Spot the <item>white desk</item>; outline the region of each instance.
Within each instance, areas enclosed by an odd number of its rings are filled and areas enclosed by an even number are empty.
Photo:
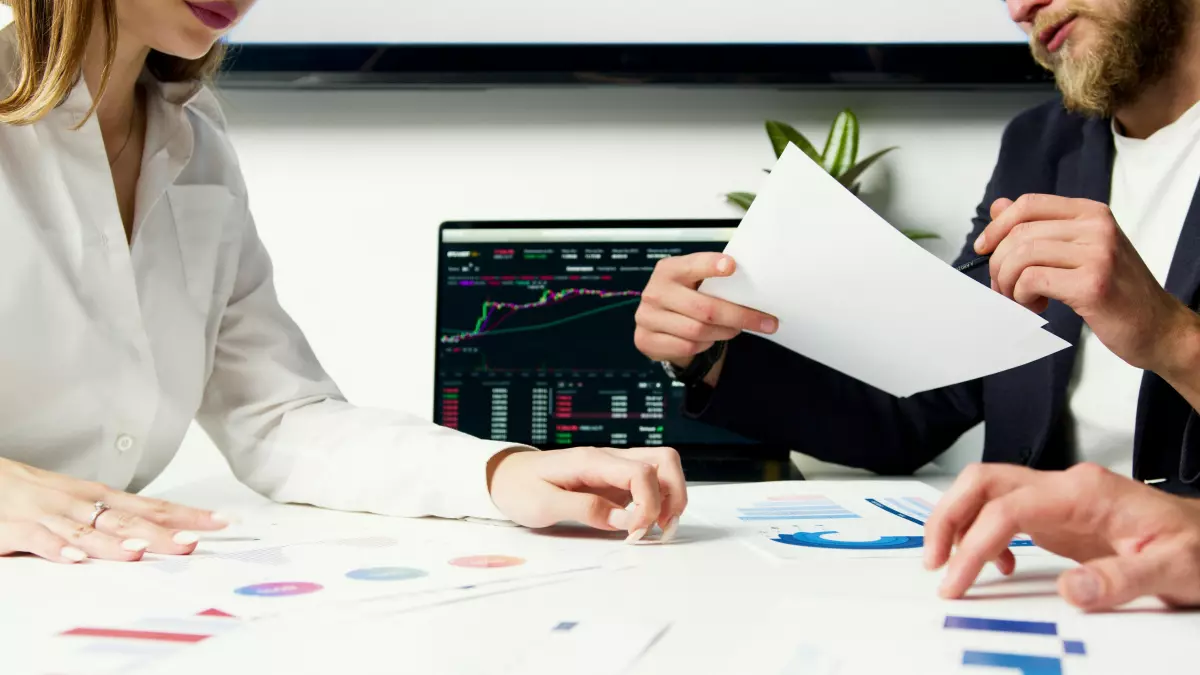
[[[1077,627],[1083,620],[1100,634],[1141,635],[1146,639],[1104,656],[1113,646],[1092,641],[1089,661],[1065,673],[1132,672],[1129,668],[1143,666],[1156,673],[1152,662],[1138,656],[1138,649],[1150,649],[1154,638],[1189,632],[1200,636],[1200,616],[1155,612],[1155,603],[1142,603],[1138,612],[1104,617],[1082,617],[1054,595],[1054,575],[1068,565],[1054,559],[1026,559],[1018,581],[982,589],[974,601],[947,602],[934,599],[940,575],[924,572],[915,560],[843,560],[834,565],[776,564],[730,539],[723,530],[685,519],[676,546],[625,546],[617,536],[594,535],[586,545],[603,549],[637,567],[619,572],[580,576],[573,581],[336,626],[317,623],[265,625],[190,647],[185,658],[170,658],[143,672],[194,675],[220,673],[468,673],[487,672],[488,659],[511,650],[513,643],[529,640],[531,629],[558,621],[633,618],[670,623],[669,631],[637,663],[632,673],[776,673],[799,641],[831,626],[866,650],[905,649],[898,635],[946,615],[1035,616]],[[0,559],[0,623],[9,642],[0,637],[0,659],[34,638],[31,617],[103,616],[105,602],[81,593],[72,568],[58,568],[30,559]],[[225,511],[259,508],[264,500],[224,476],[181,486],[157,496]],[[420,528],[440,528],[462,537],[483,536],[485,524],[397,520],[385,524],[400,536]],[[901,653],[890,672],[927,672],[920,663],[905,664]],[[319,512],[322,523],[377,517]],[[3,675],[27,672],[0,666]],[[1156,672],[1193,672],[1194,660],[1187,669]]]

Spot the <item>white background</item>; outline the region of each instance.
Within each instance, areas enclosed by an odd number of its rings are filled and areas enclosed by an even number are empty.
[[[407,410],[430,419],[432,408],[437,224],[451,219],[732,217],[739,213],[721,201],[723,191],[756,188],[773,158],[761,124],[764,119],[786,119],[811,136],[820,139],[837,110],[852,106],[863,123],[863,154],[894,144],[902,148],[866,174],[864,197],[895,225],[937,230],[945,237],[926,246],[947,260],[957,253],[995,161],[1003,126],[1015,113],[1046,98],[1045,94],[1010,92],[814,92],[729,88],[563,88],[542,89],[322,92],[227,91],[222,94],[262,235],[273,255],[282,302],[303,327],[325,365],[354,403]],[[193,432],[160,484],[171,485],[208,472],[221,461],[204,435]],[[943,464],[952,468],[979,457],[979,434],[971,434]]]
[[[790,43],[1024,42],[1024,35],[1009,21],[1004,4],[995,0],[337,0],[261,0],[233,37],[239,42],[494,43]]]

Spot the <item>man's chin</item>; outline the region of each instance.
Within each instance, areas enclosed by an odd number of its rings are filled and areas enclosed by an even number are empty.
[[[1068,111],[1089,117],[1102,118],[1110,117],[1113,113],[1113,97],[1109,92],[1096,89],[1084,89],[1059,82],[1058,88],[1062,97],[1063,105]]]

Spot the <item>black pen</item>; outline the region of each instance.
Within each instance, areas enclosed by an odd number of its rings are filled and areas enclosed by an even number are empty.
[[[955,267],[955,269],[961,272],[968,272],[981,266],[988,263],[990,259],[990,255],[986,255],[984,256],[978,257],[970,261]]]

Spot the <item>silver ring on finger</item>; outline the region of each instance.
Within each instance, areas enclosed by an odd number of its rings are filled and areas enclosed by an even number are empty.
[[[98,519],[102,514],[111,509],[112,508],[102,501],[96,501],[94,504],[94,508],[88,523],[91,528],[95,529]]]

